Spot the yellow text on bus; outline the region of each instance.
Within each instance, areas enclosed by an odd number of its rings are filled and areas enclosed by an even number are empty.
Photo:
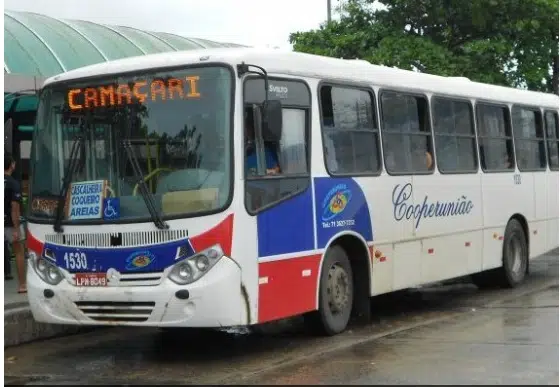
[[[67,96],[69,106],[71,110],[77,110],[100,107],[108,107],[131,104],[135,101],[142,103],[148,100],[155,101],[162,101],[188,99],[198,99],[201,95],[198,90],[198,86],[199,76],[187,76],[185,79],[171,78],[166,81],[160,80],[154,80],[149,83],[141,80],[135,81],[132,85],[124,84],[94,87],[90,87],[81,89],[69,89]],[[84,101],[81,103],[76,101]]]

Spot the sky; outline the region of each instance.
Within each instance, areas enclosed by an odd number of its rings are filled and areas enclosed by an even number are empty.
[[[151,31],[168,32],[188,37],[198,37],[217,41],[235,43],[257,47],[277,47],[290,50],[289,37],[290,32],[304,31],[316,28],[327,18],[327,0],[168,0],[4,0],[4,10],[25,11],[35,12],[58,18],[86,20],[99,23],[123,25]],[[333,6],[338,2],[333,0]]]

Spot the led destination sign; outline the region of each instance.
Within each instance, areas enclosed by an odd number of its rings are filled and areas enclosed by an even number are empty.
[[[166,80],[157,79],[153,80],[138,80],[129,84],[122,84],[70,89],[67,93],[67,101],[71,111],[101,107],[110,107],[131,104],[136,101],[142,103],[147,100],[156,101],[161,101],[191,99],[199,99],[201,95],[198,89],[199,76],[187,76],[183,79],[177,78],[170,78]]]

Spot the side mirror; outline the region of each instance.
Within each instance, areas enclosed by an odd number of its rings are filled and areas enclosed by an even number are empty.
[[[277,141],[281,138],[282,129],[283,123],[282,109],[282,105],[281,101],[277,100],[269,100],[262,103],[262,124],[263,134],[264,140]]]

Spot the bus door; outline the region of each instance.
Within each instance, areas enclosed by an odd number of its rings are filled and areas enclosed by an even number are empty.
[[[320,256],[312,253],[316,247],[313,202],[309,162],[310,112],[311,96],[307,85],[303,82],[269,78],[268,99],[282,101],[282,127],[280,133],[274,133],[262,126],[262,107],[265,89],[263,78],[249,77],[244,82],[244,148],[245,206],[249,216],[255,219],[257,242],[255,251],[259,264],[259,322],[303,312],[314,309],[317,269]],[[254,245],[254,234],[245,236],[248,247]]]

